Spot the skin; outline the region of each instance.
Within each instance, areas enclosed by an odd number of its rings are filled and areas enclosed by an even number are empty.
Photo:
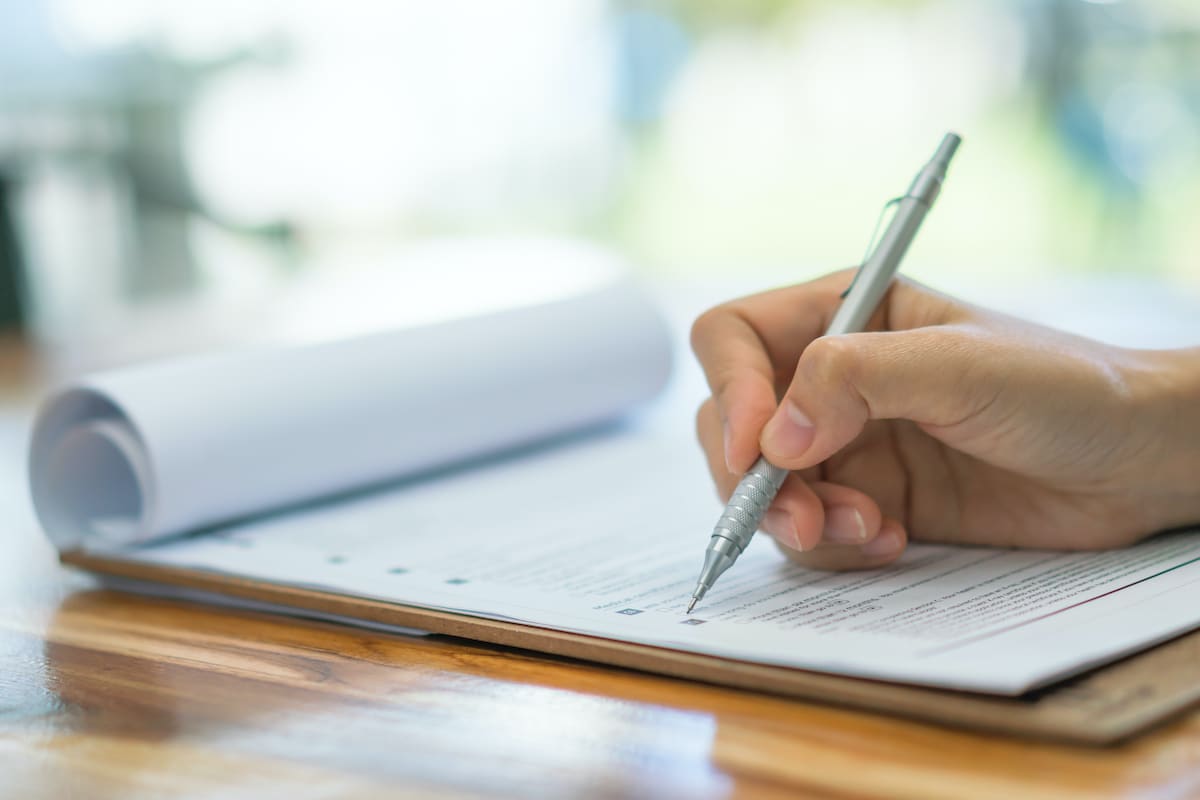
[[[1123,547],[1160,530],[1200,522],[1200,349],[1149,351],[1120,348],[1042,327],[952,299],[909,280],[897,279],[864,333],[822,337],[853,272],[843,271],[803,284],[739,299],[705,312],[692,327],[692,344],[713,392],[698,411],[697,433],[723,501],[759,454],[792,471],[764,520],[763,530],[773,536],[788,556],[807,566],[824,569],[874,568],[897,559],[909,540],[1072,550]]]

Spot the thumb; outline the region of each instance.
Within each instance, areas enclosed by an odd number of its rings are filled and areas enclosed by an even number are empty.
[[[928,426],[952,426],[981,410],[996,393],[1001,375],[988,367],[979,335],[957,326],[938,326],[899,331],[859,333],[817,338],[803,351],[790,387],[760,436],[761,453],[775,465],[795,470],[819,464],[855,439],[869,420],[906,419]]]

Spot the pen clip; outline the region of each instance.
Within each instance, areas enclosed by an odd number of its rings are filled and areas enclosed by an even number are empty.
[[[880,212],[863,258],[856,271],[851,283],[839,297],[844,300],[850,292],[878,243],[877,241],[885,217],[889,209],[899,204],[906,196],[893,198],[885,203]]]

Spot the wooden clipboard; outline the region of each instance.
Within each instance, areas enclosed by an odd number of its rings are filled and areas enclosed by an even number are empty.
[[[324,591],[261,582],[217,573],[132,562],[75,550],[61,554],[62,563],[136,582],[183,588],[276,607],[299,616],[336,617],[372,624],[414,629],[715,684],[896,715],[949,726],[1084,745],[1108,745],[1133,736],[1179,714],[1200,700],[1200,630],[1047,688],[1016,697],[1002,697],[907,685],[759,664],[409,606]]]

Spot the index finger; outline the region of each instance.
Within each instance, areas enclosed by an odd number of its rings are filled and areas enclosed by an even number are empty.
[[[691,344],[704,371],[723,425],[726,462],[730,472],[744,472],[757,459],[759,434],[778,406],[778,393],[790,383],[791,374],[805,347],[823,332],[838,303],[840,295],[853,279],[853,271],[847,270],[807,283],[745,297],[713,308],[699,317],[692,327]]]

